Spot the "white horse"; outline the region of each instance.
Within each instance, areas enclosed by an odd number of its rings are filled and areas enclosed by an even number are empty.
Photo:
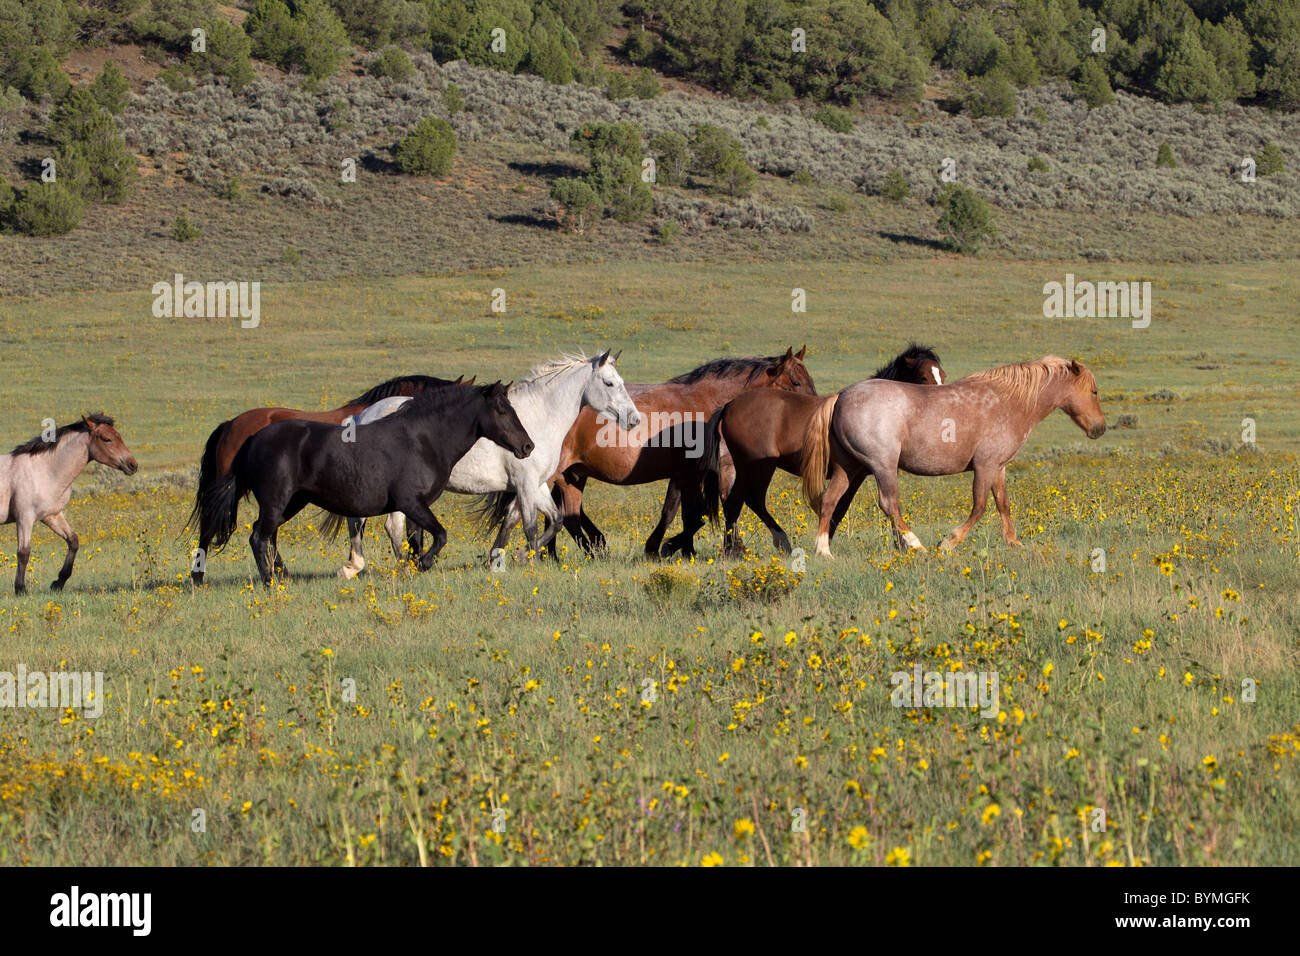
[[[95,414],[32,439],[0,457],[0,524],[15,523],[17,530],[17,569],[14,586],[16,594],[24,594],[34,523],[39,520],[66,541],[67,547],[64,563],[51,588],[56,591],[61,590],[71,574],[80,541],[63,514],[71,495],[72,482],[92,460],[131,475],[137,471],[137,462],[114,427],[113,419],[103,414]]]
[[[560,528],[558,510],[547,485],[558,465],[563,441],[584,405],[616,421],[624,430],[637,427],[642,419],[614,365],[620,353],[611,356],[608,350],[594,358],[568,356],[537,367],[527,377],[510,386],[509,398],[534,445],[534,451],[522,461],[488,440],[480,440],[454,466],[446,490],[463,494],[514,493],[512,508],[518,508],[531,550],[539,553]],[[347,580],[365,568],[362,546],[365,518],[348,518],[351,553],[338,575]],[[375,403],[356,416],[355,423],[361,427],[391,414],[411,399],[397,396]],[[399,513],[390,513],[384,522],[396,557],[404,557],[405,517]],[[541,541],[537,535],[537,515],[545,514],[549,525]]]

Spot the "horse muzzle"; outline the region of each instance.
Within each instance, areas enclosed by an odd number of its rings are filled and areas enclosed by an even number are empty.
[[[1103,420],[1102,422],[1091,425],[1087,433],[1089,438],[1094,440],[1099,438],[1106,432],[1107,428],[1106,424]]]
[[[134,475],[138,470],[138,462],[132,457],[128,457],[117,461],[116,468],[120,471],[129,476]]]
[[[525,442],[514,451],[515,457],[520,460],[527,459],[532,453],[535,447],[533,442],[529,440]]]

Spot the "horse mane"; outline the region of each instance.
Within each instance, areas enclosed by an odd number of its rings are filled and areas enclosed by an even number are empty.
[[[576,354],[562,353],[560,358],[541,363],[532,368],[528,374],[514,383],[510,389],[511,393],[536,385],[546,379],[589,363],[593,360],[582,352]]]
[[[978,381],[990,384],[1007,397],[1028,404],[1035,401],[1044,388],[1055,380],[1069,373],[1070,361],[1054,355],[1050,355],[1038,360],[1004,365],[966,376],[962,381]]]
[[[780,363],[784,355],[764,358],[756,357],[721,358],[712,360],[690,371],[669,379],[668,383],[685,385],[692,384],[706,377],[727,377],[740,374],[747,374],[746,381],[752,380],[760,371],[773,367]]]
[[[66,434],[77,432],[88,432],[89,428],[84,421],[80,420],[56,429],[54,440],[47,443],[40,434],[13,448],[10,454],[14,456],[21,455],[36,455],[52,451]],[[115,423],[113,418],[103,413],[95,413],[86,417],[91,423],[113,426]]]
[[[891,361],[877,370],[871,378],[899,381],[909,377],[905,364],[906,360],[910,358],[917,361],[928,360],[937,365],[941,365],[940,359],[931,348],[911,342],[908,347]]]
[[[402,387],[408,385],[418,385],[417,391],[422,392],[438,386],[452,384],[451,380],[442,379],[424,375],[407,375],[395,377],[380,384],[344,404],[347,405],[369,405],[388,397],[399,395]]]

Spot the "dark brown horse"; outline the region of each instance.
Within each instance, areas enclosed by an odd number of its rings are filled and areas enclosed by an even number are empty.
[[[744,546],[734,525],[747,504],[771,532],[775,548],[787,554],[792,550],[789,538],[765,507],[768,488],[777,467],[797,477],[802,473],[804,436],[810,419],[824,398],[770,389],[746,391],[717,411],[707,426],[702,463],[706,513],[715,521],[721,499],[725,520],[724,550],[729,554],[743,553]],[[912,342],[906,350],[876,372],[874,378],[928,385],[942,385],[946,379],[936,352]],[[731,456],[735,473],[731,491],[721,494],[720,451],[724,443]]]
[[[561,499],[564,527],[587,552],[604,547],[605,537],[582,510],[582,495],[588,478],[619,485],[634,485],[667,479],[669,483],[659,522],[645,543],[645,554],[659,556],[662,542],[665,557],[677,551],[692,555],[694,535],[704,523],[698,460],[703,451],[704,425],[719,407],[746,390],[773,389],[816,396],[815,384],[803,361],[806,347],[794,354],[792,347],[783,355],[761,358],[719,358],[661,384],[626,386],[642,417],[641,427],[621,433],[613,422],[603,422],[589,409],[584,409],[566,437],[555,477],[555,494]],[[511,528],[502,522],[503,507],[492,515],[492,523],[501,525],[494,547],[505,547]],[[684,502],[683,531],[664,544],[663,536]]]
[[[453,381],[420,375],[393,377],[335,409],[317,412],[281,407],[267,407],[251,409],[217,426],[209,436],[201,460],[196,502],[186,527],[199,533],[199,556],[190,573],[195,584],[202,584],[204,575],[203,567],[216,531],[205,519],[204,502],[219,482],[229,474],[234,457],[247,439],[272,423],[285,420],[302,420],[338,424],[384,398],[395,396],[412,396],[432,387],[461,383],[463,376]]]

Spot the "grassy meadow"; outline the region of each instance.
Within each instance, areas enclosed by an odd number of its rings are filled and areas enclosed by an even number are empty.
[[[613,263],[264,286],[261,322],[154,319],[148,288],[0,302],[5,448],[87,410],[113,413],[143,472],[131,479],[90,466],[68,511],[82,544],[75,575],[61,595],[44,590],[63,557],[62,541],[38,527],[25,598],[12,597],[13,527],[0,528],[0,669],[103,671],[107,701],[100,719],[48,710],[0,710],[0,861],[46,864],[448,864],[1295,865],[1300,790],[1297,574],[1300,436],[1296,276],[1285,264],[1091,265],[942,258],[875,263]],[[331,408],[389,376],[410,372],[512,379],[559,351],[619,349],[628,382],[657,382],[717,355],[771,354],[807,343],[809,367],[824,394],[868,375],[913,337],[936,348],[950,377],[1051,352],[1079,358],[1095,371],[1111,431],[1091,443],[1061,414],[1037,428],[1007,483],[1025,549],[1007,549],[991,513],[953,554],[898,555],[867,486],[835,539],[835,560],[778,561],[764,530],[745,512],[746,559],[721,561],[717,530],[704,530],[695,562],[647,563],[640,548],[657,515],[662,488],[588,487],[587,508],[611,540],[609,555],[589,560],[563,536],[558,564],[513,553],[500,573],[486,568],[487,543],[458,496],[434,505],[451,538],[433,569],[422,576],[397,563],[373,521],[362,578],[337,580],[346,542],[321,542],[306,511],[280,537],[295,580],[267,591],[256,580],[243,532],[209,564],[207,588],[189,585],[190,539],[182,533],[201,445],[217,422],[253,405]],[[1150,328],[1133,330],[1126,319],[1043,319],[1041,286],[1072,271],[1081,279],[1151,279],[1156,302]],[[997,672],[998,711],[891,705],[891,673],[921,670]],[[970,477],[902,478],[906,517],[930,547],[969,511]],[[788,475],[773,483],[772,511],[798,545],[811,551],[810,515]],[[807,314],[789,310],[794,287],[808,290]],[[492,289],[506,290],[506,314],[489,311]],[[1242,443],[1244,418],[1255,421],[1256,443]]]

